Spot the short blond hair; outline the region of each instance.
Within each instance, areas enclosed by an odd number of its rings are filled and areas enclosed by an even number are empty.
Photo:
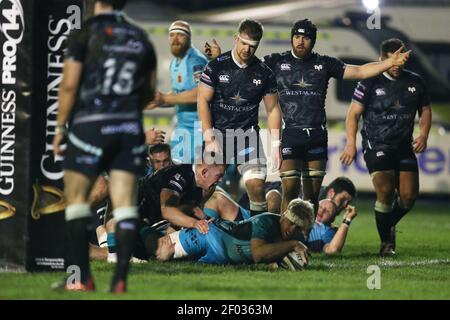
[[[308,201],[303,200],[298,198],[290,201],[290,202],[284,214],[285,217],[300,228],[304,234],[308,234],[311,229],[313,225],[315,220],[314,213],[314,208],[313,204]]]

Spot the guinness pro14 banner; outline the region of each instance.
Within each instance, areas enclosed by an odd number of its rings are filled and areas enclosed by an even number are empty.
[[[56,123],[59,85],[62,79],[63,56],[67,38],[72,30],[81,28],[83,10],[85,1],[81,0],[0,0],[0,36],[1,90],[0,94],[2,111],[1,115],[0,202],[0,267],[26,267],[27,270],[38,271],[60,270],[65,268],[66,236],[64,216],[65,202],[63,194],[63,183],[62,158],[53,156],[52,144]]]

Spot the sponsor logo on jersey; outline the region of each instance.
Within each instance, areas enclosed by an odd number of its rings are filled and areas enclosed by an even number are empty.
[[[282,63],[280,67],[281,71],[290,71],[291,69],[291,65],[287,63]]]
[[[377,157],[381,157],[385,155],[383,151],[378,151],[376,154]]]
[[[219,75],[219,82],[224,83],[229,83],[230,79],[229,81],[229,75]]]
[[[416,89],[415,87],[408,87],[408,91],[411,91],[409,92],[413,93],[417,90]]]
[[[292,149],[291,147],[287,147],[282,149],[282,153],[283,155],[287,155],[292,154]]]
[[[376,90],[376,94],[377,96],[386,95],[385,89],[383,88],[377,88]]]
[[[311,154],[319,154],[325,152],[325,148],[321,147],[317,147],[319,148],[316,148],[308,150],[308,153]]]
[[[255,84],[257,86],[261,84],[263,82],[259,79],[253,79],[253,84]]]
[[[321,71],[323,68],[323,66],[321,65],[314,65],[314,69],[318,71]]]
[[[230,56],[225,55],[223,56],[219,56],[217,59],[217,61],[224,61],[230,59]]]

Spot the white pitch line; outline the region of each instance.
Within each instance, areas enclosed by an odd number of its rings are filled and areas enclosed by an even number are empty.
[[[427,260],[412,261],[412,262],[401,261],[385,260],[380,262],[378,266],[389,267],[415,267],[433,265],[446,264],[450,264],[450,259],[425,259]]]
[[[327,267],[331,269],[336,268],[349,268],[362,267],[366,267],[370,265],[375,265],[386,268],[409,267],[417,267],[433,265],[445,265],[450,264],[450,259],[449,258],[445,259],[429,259],[413,261],[401,261],[385,260],[375,261],[371,264],[357,265],[350,264],[330,263],[326,262],[322,263],[319,263],[315,266],[323,266]],[[313,267],[316,265],[312,262],[311,265]]]

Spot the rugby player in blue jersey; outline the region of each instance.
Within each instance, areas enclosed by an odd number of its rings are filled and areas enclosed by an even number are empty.
[[[177,123],[171,138],[172,155],[175,162],[180,163],[193,163],[195,158],[195,149],[201,151],[201,127],[195,128],[195,125],[198,120],[197,109],[197,86],[204,68],[208,60],[202,52],[191,45],[191,26],[185,21],[177,20],[170,25],[169,30],[169,41],[171,52],[174,57],[170,64],[171,92],[167,93],[156,92],[155,99],[146,107],[149,109],[165,106],[176,108],[176,115]],[[194,139],[196,133],[198,134],[198,138]]]
[[[229,221],[219,218],[214,218],[210,220],[209,232],[205,234],[194,228],[185,229],[162,236],[160,232],[149,227],[145,230],[141,230],[141,236],[144,235],[144,242],[148,251],[161,261],[190,257],[195,259],[199,262],[211,264],[237,264],[268,263],[280,261],[289,254],[295,255],[301,266],[308,263],[307,248],[304,244],[306,236],[309,232],[314,221],[313,206],[309,202],[299,199],[295,199],[289,205],[287,210],[281,215],[269,213],[263,213],[241,221]]]

